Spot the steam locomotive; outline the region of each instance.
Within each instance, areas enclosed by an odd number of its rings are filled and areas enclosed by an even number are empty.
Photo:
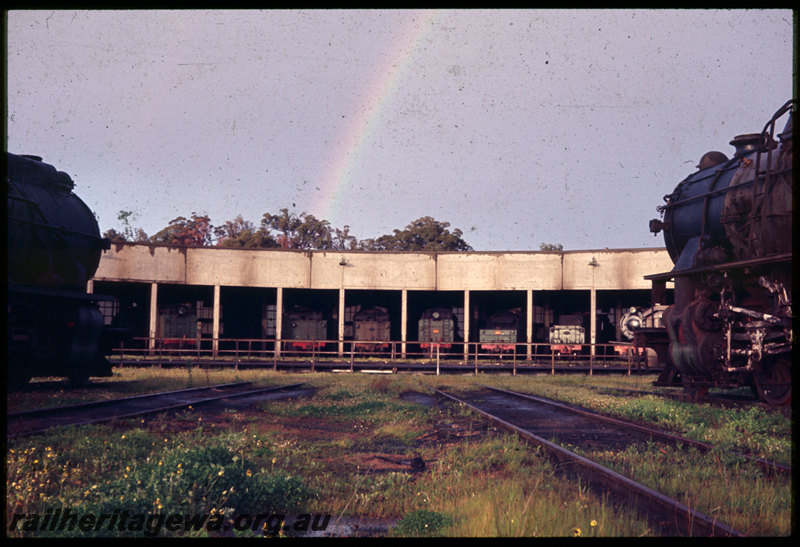
[[[98,267],[102,250],[110,248],[109,241],[100,236],[98,224],[92,212],[80,198],[73,193],[74,183],[69,175],[44,162],[38,156],[24,156],[8,153],[7,197],[8,245],[8,271],[7,378],[9,387],[15,388],[38,376],[68,377],[73,383],[82,383],[92,376],[111,376],[111,367],[106,357],[115,341],[125,335],[125,329],[104,325],[104,319],[97,304],[103,297],[87,293],[87,283]]]
[[[681,182],[658,209],[664,218],[650,221],[650,230],[656,234],[663,230],[666,247],[675,267],[669,272],[645,276],[653,282],[654,303],[658,304],[667,280],[674,280],[674,303],[664,310],[663,321],[666,332],[663,343],[665,363],[677,370],[686,389],[699,401],[711,386],[726,387],[748,385],[765,401],[774,405],[790,404],[791,398],[792,350],[793,338],[792,313],[792,220],[793,206],[792,113],[797,101],[791,100],[778,110],[759,133],[736,136],[731,143],[736,149],[732,160],[717,150],[702,156],[697,171]],[[788,113],[788,119],[782,132],[775,137],[776,123]],[[658,346],[657,333],[641,341],[643,345]]]

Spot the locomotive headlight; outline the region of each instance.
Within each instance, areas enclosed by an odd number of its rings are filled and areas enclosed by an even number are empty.
[[[631,317],[626,324],[629,330],[633,331],[641,327],[641,321],[639,317]]]

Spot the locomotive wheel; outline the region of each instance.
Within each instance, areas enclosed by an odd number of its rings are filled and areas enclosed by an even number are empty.
[[[755,373],[754,378],[758,394],[761,399],[767,403],[774,406],[781,406],[791,404],[791,361],[786,357],[782,357],[764,371]]]

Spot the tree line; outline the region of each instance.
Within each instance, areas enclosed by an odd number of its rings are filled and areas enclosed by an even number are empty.
[[[462,230],[456,229],[450,230],[450,223],[438,221],[428,216],[422,217],[410,223],[402,230],[394,229],[393,233],[374,238],[360,240],[351,234],[349,226],[345,225],[343,229],[332,227],[328,221],[304,212],[297,214],[283,207],[278,214],[265,213],[259,225],[245,219],[240,215],[215,227],[207,215],[192,212],[189,218],[181,216],[174,219],[164,228],[150,237],[140,228],[133,228],[132,221],[134,214],[130,211],[120,211],[117,218],[120,223],[120,230],[110,229],[102,234],[113,242],[153,243],[179,246],[263,249],[278,248],[313,250],[421,251],[472,251],[472,247],[464,240]]]
[[[411,222],[402,230],[395,229],[391,234],[360,240],[350,234],[350,227],[346,224],[343,229],[332,227],[327,220],[321,220],[305,212],[296,214],[283,207],[278,214],[265,213],[258,226],[240,216],[215,227],[207,215],[193,212],[189,218],[180,216],[174,219],[164,228],[152,236],[148,236],[141,228],[133,228],[132,221],[135,215],[130,211],[120,211],[117,217],[122,231],[110,229],[102,234],[113,242],[152,243],[189,247],[210,247],[263,249],[278,248],[312,250],[420,251],[473,251],[472,247],[463,239],[463,232],[459,229],[450,230],[450,224],[425,216]],[[562,244],[540,243],[540,251],[563,251]]]

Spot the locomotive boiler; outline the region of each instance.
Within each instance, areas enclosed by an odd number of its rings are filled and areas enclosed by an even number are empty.
[[[712,386],[750,385],[767,403],[778,405],[791,402],[792,302],[792,215],[793,211],[792,112],[796,104],[793,99],[780,108],[759,133],[736,136],[731,142],[736,151],[730,160],[721,152],[710,152],[702,156],[697,171],[681,182],[658,209],[664,219],[650,221],[651,232],[657,233],[663,230],[666,247],[675,267],[669,272],[647,276],[654,284],[654,294],[661,292],[667,280],[674,280],[674,303],[664,310],[663,321],[668,337],[668,358],[677,370],[686,389],[699,399]],[[782,132],[776,135],[776,123],[788,117]]]
[[[104,319],[96,303],[104,297],[87,294],[87,283],[98,267],[102,251],[109,248],[109,241],[101,237],[97,222],[92,212],[80,198],[73,193],[74,183],[70,176],[34,156],[24,156],[8,153],[7,183],[8,265],[7,377],[9,386],[18,386],[37,376],[69,377],[74,383],[82,383],[92,376],[111,376],[111,367],[106,358],[115,339],[123,331],[104,326]]]

